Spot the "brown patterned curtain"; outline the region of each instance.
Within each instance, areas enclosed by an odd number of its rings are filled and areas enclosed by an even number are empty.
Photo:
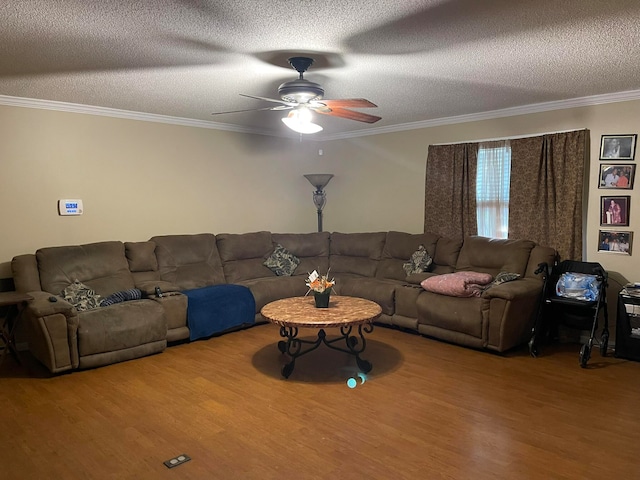
[[[582,260],[583,191],[588,135],[586,130],[570,132],[559,133],[521,139],[511,140],[511,175],[509,213],[509,238],[532,240],[539,244],[556,248],[562,260]]]
[[[453,239],[462,239],[467,235],[475,235],[477,231],[476,202],[476,176],[478,144],[469,143],[452,145],[429,145],[426,174],[424,232],[432,232]]]

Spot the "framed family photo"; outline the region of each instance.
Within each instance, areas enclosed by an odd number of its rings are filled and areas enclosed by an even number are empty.
[[[601,199],[601,226],[629,226],[629,214],[630,196],[603,196]]]
[[[615,231],[599,230],[598,252],[623,254],[627,255],[631,255],[632,237],[632,231]]]
[[[614,159],[623,160],[633,160],[635,155],[636,142],[637,138],[637,134],[630,134],[626,135],[604,135],[601,137],[600,156],[600,160]]]
[[[626,189],[632,189],[635,175],[636,165],[634,164],[606,164],[604,163],[600,165],[599,188]]]

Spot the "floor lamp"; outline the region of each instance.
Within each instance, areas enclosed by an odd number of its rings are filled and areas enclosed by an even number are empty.
[[[326,195],[323,189],[324,189],[334,175],[332,174],[308,174],[303,176],[317,189],[313,194],[313,201],[317,209],[318,232],[323,231],[322,222],[322,211],[326,203]]]

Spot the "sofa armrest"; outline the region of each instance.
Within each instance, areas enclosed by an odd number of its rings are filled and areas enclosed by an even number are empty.
[[[60,297],[52,296],[49,292],[39,291],[32,291],[27,293],[34,298],[25,307],[23,311],[23,321],[26,327],[27,339],[31,353],[49,369],[52,373],[56,373],[76,368],[79,364],[79,358],[77,341],[78,321],[78,312],[71,304]],[[49,299],[56,298],[55,302]]]
[[[498,298],[510,301],[523,297],[537,296],[541,294],[543,285],[541,281],[533,278],[520,278],[520,279],[492,286],[483,292],[482,297],[487,299]]]
[[[502,352],[526,342],[530,337],[535,318],[538,303],[541,297],[543,284],[540,280],[533,278],[521,278],[514,281],[492,286],[483,292],[481,297],[485,303],[483,314],[487,321],[487,348]]]
[[[40,291],[30,292],[27,293],[33,297],[33,300],[28,303],[26,308],[31,314],[37,317],[42,317],[58,313],[62,313],[67,317],[77,316],[77,312],[73,306],[61,297],[52,295],[48,292]],[[55,298],[55,301],[51,301],[50,298]]]

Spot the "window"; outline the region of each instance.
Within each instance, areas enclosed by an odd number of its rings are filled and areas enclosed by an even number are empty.
[[[480,143],[477,161],[476,188],[476,194],[478,235],[495,238],[508,238],[509,197],[511,164],[511,149],[508,141]]]

